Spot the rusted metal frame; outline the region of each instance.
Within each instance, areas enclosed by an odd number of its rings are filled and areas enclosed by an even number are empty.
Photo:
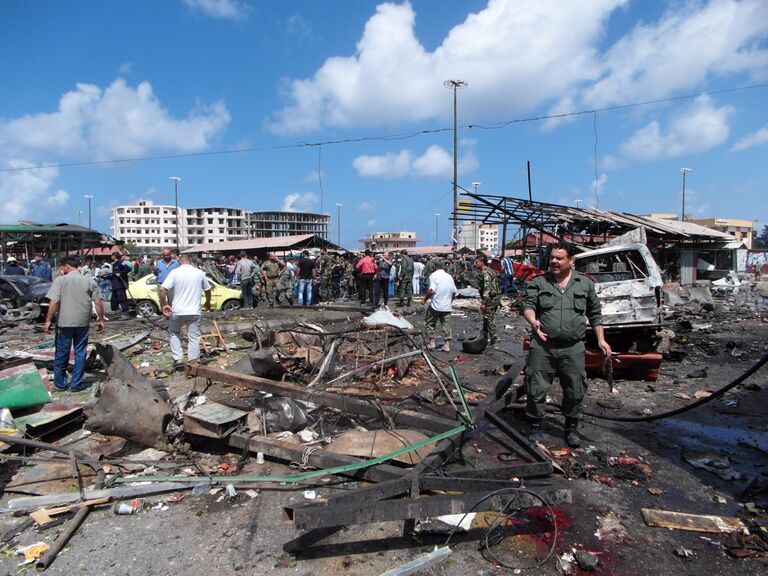
[[[380,417],[379,408],[368,402],[347,397],[342,395],[308,390],[302,387],[248,375],[234,373],[205,366],[187,365],[187,374],[193,377],[198,377],[226,383],[247,385],[259,390],[280,396],[310,402],[349,413],[363,416],[374,417]],[[443,432],[456,426],[456,422],[442,417],[382,406],[381,409],[389,415],[396,424],[414,427],[437,432]]]
[[[476,469],[468,469],[451,471],[449,476],[444,477],[449,479],[464,478],[481,478],[492,480],[508,479],[512,477],[527,479],[532,478],[542,478],[551,476],[552,472],[552,466],[551,462],[536,462],[534,463],[512,463],[499,468]],[[429,480],[433,487],[435,481]],[[433,478],[432,474],[425,477]],[[443,478],[438,476],[433,476],[436,478]]]
[[[236,434],[230,436],[228,442],[230,446],[242,450],[247,449],[252,452],[261,452],[270,457],[291,462],[302,462],[304,455],[304,450],[296,445],[274,440],[260,436],[249,437],[243,434]],[[347,473],[349,477],[359,480],[378,482],[401,478],[403,474],[403,469],[388,464],[381,464],[376,466]],[[307,459],[307,463],[316,468],[321,469],[357,463],[361,460],[355,457],[319,450],[311,453]]]
[[[491,423],[517,443],[524,450],[524,455],[534,462],[548,462],[548,459],[539,451],[537,447],[533,444],[523,435],[501,418],[497,413],[490,411],[486,411],[485,416]]]
[[[471,510],[480,512],[501,509],[507,506],[513,506],[518,509],[542,505],[541,500],[527,493],[517,492],[502,494],[487,498],[488,492],[471,492],[462,494],[441,494],[427,497],[390,500],[381,500],[374,506],[368,503],[308,507],[288,507],[284,509],[289,520],[292,520],[297,529],[308,530],[346,525],[425,518],[451,514],[463,514]],[[544,488],[536,491],[553,506],[572,502],[571,490]]]
[[[487,470],[472,470],[466,472],[468,475],[464,477],[450,476],[440,476],[428,475],[422,476],[420,480],[421,488],[422,492],[434,491],[476,492],[485,490],[489,492],[504,488],[515,487],[520,485],[519,481],[510,480],[511,474],[507,473],[501,475],[497,478],[491,477],[485,477],[484,473]],[[489,471],[494,472],[501,469],[493,469]],[[516,478],[522,478],[522,476],[515,475]]]
[[[422,354],[420,349],[401,354],[376,361],[352,370],[323,384],[329,386],[334,383],[347,378],[355,374],[366,371],[379,365],[384,366],[391,362],[395,362],[398,360]]]

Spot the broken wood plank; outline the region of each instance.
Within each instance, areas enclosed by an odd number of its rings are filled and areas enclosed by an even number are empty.
[[[337,409],[343,412],[371,417],[379,417],[382,410],[389,415],[395,423],[419,428],[436,432],[443,432],[455,427],[456,422],[432,413],[421,413],[384,406],[379,407],[369,402],[346,397],[341,395],[322,392],[254,376],[236,373],[207,366],[187,364],[187,372],[189,376],[204,378],[224,383],[246,385],[261,391],[288,398],[310,402],[315,404]]]
[[[75,503],[73,504],[49,509],[41,508],[32,512],[29,516],[40,526],[45,526],[53,521],[52,517],[72,510],[84,507],[105,504],[109,502],[109,498],[99,498]]]
[[[641,512],[647,525],[657,527],[699,532],[714,533],[740,532],[746,527],[739,518],[710,515],[702,515],[692,514],[656,509],[641,508]]]

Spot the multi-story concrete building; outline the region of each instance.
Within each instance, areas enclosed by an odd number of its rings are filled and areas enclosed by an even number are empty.
[[[472,221],[466,221],[461,223],[458,241],[459,247],[466,247],[472,250],[477,250],[490,251],[497,250],[499,246],[499,234],[497,225],[488,224]]]
[[[330,215],[315,213],[287,211],[254,211],[245,213],[245,225],[248,237],[254,238],[287,236],[307,234],[316,234],[327,241],[330,221]]]
[[[223,207],[185,208],[186,215],[187,241],[185,246],[244,239],[248,237],[245,224],[246,218],[246,212],[240,209]]]
[[[374,251],[394,251],[411,248],[415,247],[419,240],[414,232],[402,231],[400,232],[375,232],[367,235],[359,241],[364,245],[364,249],[370,249]]]
[[[185,247],[258,237],[271,237],[307,234],[316,234],[327,240],[330,216],[321,214],[298,212],[250,212],[239,208],[220,207],[179,208],[179,246]],[[142,248],[159,248],[176,245],[176,206],[156,205],[150,200],[139,200],[136,205],[119,206],[112,209],[112,230],[115,237]]]
[[[112,232],[115,237],[125,242],[144,248],[161,248],[165,246],[175,246],[177,225],[179,232],[179,245],[184,247],[187,243],[185,213],[184,209],[180,207],[178,223],[176,216],[176,207],[172,205],[156,205],[150,200],[141,200],[135,205],[119,206],[112,209]]]
[[[749,220],[721,218],[708,218],[704,219],[686,220],[706,227],[733,235],[738,240],[742,241],[748,249],[752,249],[752,243],[754,226],[754,222]]]

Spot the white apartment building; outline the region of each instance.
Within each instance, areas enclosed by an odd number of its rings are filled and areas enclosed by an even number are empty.
[[[415,247],[419,240],[414,232],[402,231],[400,232],[375,232],[367,235],[359,241],[364,245],[365,249],[370,249],[373,251],[393,251],[411,248]]]
[[[499,246],[499,233],[497,225],[488,224],[472,221],[461,222],[458,241],[459,248],[464,246],[472,250],[477,250],[490,251],[497,250]]]
[[[111,209],[113,236],[139,247],[159,249],[165,247],[176,245],[176,232],[177,228],[176,207],[172,205],[155,205],[151,200],[140,200],[136,205],[120,206]],[[185,213],[184,209],[180,207],[178,224],[179,234],[179,246],[185,246],[187,242]]]
[[[217,207],[183,208],[179,207],[179,246],[183,247],[260,237],[271,237],[302,234],[317,234],[327,240],[330,216],[321,214],[294,212],[253,212],[235,208]],[[136,205],[119,206],[112,209],[112,232],[115,237],[142,248],[153,248],[172,247],[176,245],[176,206],[156,205],[151,200],[139,200]]]

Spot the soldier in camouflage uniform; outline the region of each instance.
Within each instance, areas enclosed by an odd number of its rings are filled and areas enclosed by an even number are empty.
[[[351,299],[355,282],[353,271],[354,271],[354,267],[350,259],[345,257],[341,259],[341,263],[343,270],[340,285],[340,298],[345,301]]]
[[[474,266],[478,272],[478,288],[482,302],[481,303],[481,310],[483,318],[483,331],[488,341],[489,346],[497,343],[497,339],[494,320],[494,317],[500,303],[501,295],[501,289],[498,274],[487,265],[487,257],[483,254],[479,254],[474,261]]]
[[[401,252],[401,256],[398,271],[400,284],[399,291],[399,306],[406,306],[410,307],[413,293],[412,285],[414,270],[414,263],[410,256],[408,256],[407,250],[403,249]]]
[[[254,307],[257,307],[262,298],[262,293],[264,284],[261,267],[261,259],[255,256],[253,260],[254,268],[252,275],[253,282],[254,282],[252,290],[254,297]]]
[[[283,298],[289,305],[293,306],[294,282],[294,275],[289,266],[280,260],[279,264],[280,272],[276,284],[276,295],[275,299],[278,305],[282,304]]]
[[[444,261],[443,267],[446,272],[453,277],[455,282],[455,272],[454,263],[452,257],[447,257]]]
[[[423,279],[426,287],[428,287],[429,281],[429,276],[435,271],[436,267],[435,259],[431,256],[428,256],[425,263],[423,273]]]
[[[457,288],[461,289],[466,287],[468,277],[471,272],[470,265],[465,254],[463,254],[456,263],[455,266],[455,274],[454,278]]]
[[[333,299],[331,287],[331,281],[334,264],[334,257],[327,253],[327,248],[321,248],[321,254],[317,261],[319,267],[318,274],[320,278],[321,297],[323,301],[332,301]]]
[[[270,308],[273,308],[277,286],[277,281],[280,274],[280,267],[276,255],[270,252],[269,258],[261,267],[262,274],[264,281],[266,295]]]

